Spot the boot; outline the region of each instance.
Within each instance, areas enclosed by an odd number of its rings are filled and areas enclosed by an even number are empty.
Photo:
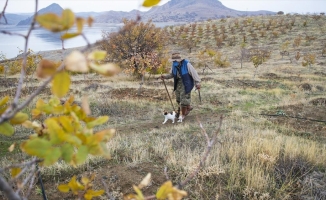
[[[192,108],[189,104],[187,107],[187,111],[185,115],[187,116],[190,112],[191,111],[193,110],[193,106]]]
[[[182,118],[182,121],[184,119],[187,114],[187,106],[182,106],[181,114]]]
[[[180,107],[178,107],[178,109],[176,113],[176,118],[179,118],[180,114]]]

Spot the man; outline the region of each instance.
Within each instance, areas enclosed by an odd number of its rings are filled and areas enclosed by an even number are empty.
[[[178,109],[176,118],[177,117],[178,118],[181,110],[181,113],[182,119],[184,119],[189,113],[193,108],[191,106],[191,91],[195,85],[196,89],[200,90],[200,82],[201,80],[196,70],[195,69],[188,60],[182,59],[180,53],[173,53],[172,55],[172,59],[173,63],[170,72],[170,74],[164,75],[161,76],[161,80],[166,79],[174,78],[174,89],[176,97],[176,101],[179,106]]]

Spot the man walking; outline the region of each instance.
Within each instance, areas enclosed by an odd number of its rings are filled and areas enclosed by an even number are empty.
[[[181,111],[182,120],[186,117],[193,108],[191,106],[191,92],[194,86],[195,86],[197,90],[200,90],[200,82],[201,80],[196,70],[195,69],[188,60],[182,58],[180,54],[181,53],[172,53],[172,59],[173,63],[170,72],[170,74],[163,75],[162,74],[161,79],[167,79],[174,78],[174,89],[176,97],[176,101],[178,105],[177,118],[179,117]]]

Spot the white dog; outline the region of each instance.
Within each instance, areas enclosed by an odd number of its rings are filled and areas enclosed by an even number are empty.
[[[172,123],[176,122],[175,121],[176,116],[176,112],[174,111],[169,113],[165,111],[164,110],[163,114],[165,118],[163,123],[161,124],[165,124],[169,119],[172,120]]]

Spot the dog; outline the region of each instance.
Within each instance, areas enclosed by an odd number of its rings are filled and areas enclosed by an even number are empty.
[[[163,123],[161,124],[165,124],[169,119],[173,121],[171,122],[174,123],[176,118],[176,112],[175,111],[169,112],[164,111],[163,114],[165,118]]]

